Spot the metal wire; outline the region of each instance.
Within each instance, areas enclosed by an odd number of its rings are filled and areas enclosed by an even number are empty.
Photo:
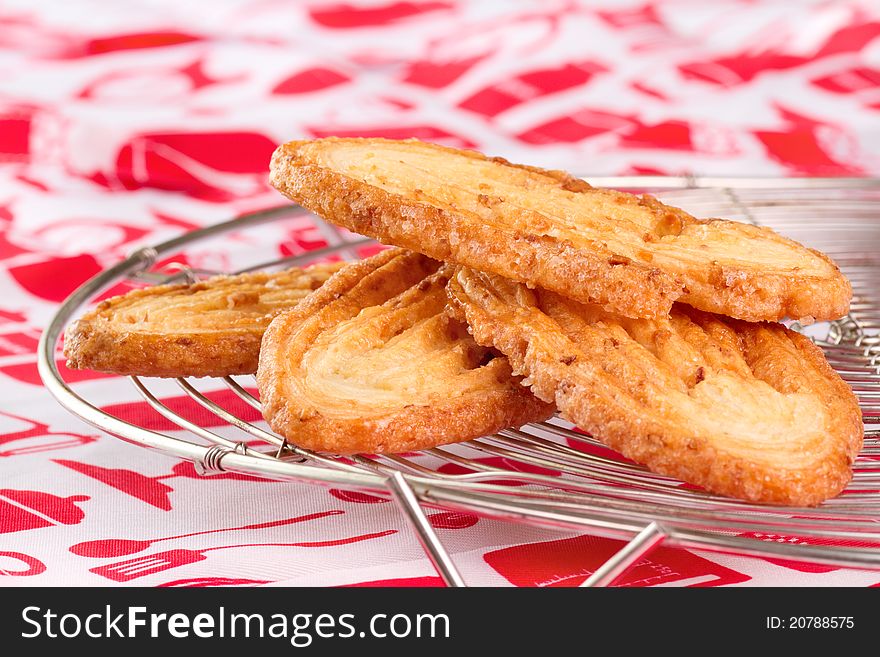
[[[442,545],[439,538],[421,508],[415,493],[400,472],[394,472],[390,478],[388,484],[394,499],[403,511],[416,532],[425,551],[446,584],[451,587],[464,587],[465,583],[449,555]]]
[[[300,208],[284,207],[242,217],[142,250],[83,285],[61,306],[42,337],[39,349],[39,369],[45,385],[61,404],[90,424],[126,440],[193,461],[200,472],[232,471],[272,478],[355,488],[391,496],[399,505],[435,567],[449,585],[464,583],[420,507],[424,504],[549,527],[569,529],[632,541],[587,579],[585,586],[609,585],[657,544],[810,561],[826,564],[880,569],[880,382],[880,257],[880,179],[717,179],[624,177],[588,180],[596,185],[635,189],[654,188],[666,190],[658,196],[699,216],[722,216],[771,227],[832,255],[853,283],[855,295],[851,315],[835,323],[794,329],[807,331],[824,350],[830,363],[857,393],[865,420],[865,447],[854,465],[854,480],[842,495],[814,509],[762,506],[712,495],[629,462],[559,418],[459,444],[435,448],[415,455],[362,455],[346,458],[303,450],[202,391],[227,389],[253,410],[261,408],[250,381],[228,377],[195,383],[181,378],[177,383],[193,404],[212,413],[227,426],[224,435],[204,428],[163,403],[152,379],[132,377],[137,391],[155,411],[181,428],[189,438],[175,437],[132,424],[99,409],[63,380],[55,363],[58,338],[83,305],[110,286],[125,280],[151,284],[202,278],[207,272],[180,267],[157,272],[150,268],[162,256],[205,239],[222,239],[226,234],[304,214]],[[255,264],[243,270],[298,265],[332,255],[350,259],[370,241],[343,233],[315,219],[329,246],[321,250]]]
[[[656,522],[652,522],[616,554],[596,570],[581,586],[586,587],[602,587],[610,585],[643,557],[662,542],[666,537],[666,533]]]

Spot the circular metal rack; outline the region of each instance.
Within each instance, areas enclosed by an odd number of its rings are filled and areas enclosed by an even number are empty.
[[[208,239],[218,239],[305,214],[303,209],[289,206],[251,214],[145,248],[85,283],[63,303],[40,340],[38,369],[47,388],[64,407],[93,426],[129,442],[192,461],[202,475],[223,471],[370,491],[393,498],[411,524],[432,563],[448,585],[465,583],[421,508],[425,505],[629,541],[586,581],[585,586],[608,586],[658,544],[880,570],[880,299],[877,287],[880,277],[880,179],[730,179],[646,177],[589,178],[592,184],[650,192],[699,216],[718,216],[766,225],[831,255],[853,282],[855,297],[850,315],[841,320],[804,329],[823,348],[830,363],[853,388],[859,398],[865,422],[865,446],[855,464],[853,481],[841,495],[814,509],[762,506],[708,494],[624,460],[559,418],[412,455],[360,455],[346,458],[304,450],[272,433],[263,422],[248,420],[204,391],[224,388],[253,409],[259,409],[252,376],[175,381],[186,395],[230,426],[223,431],[209,430],[184,417],[160,400],[159,380],[131,377],[134,389],[158,413],[182,428],[171,436],[107,414],[63,380],[56,363],[59,336],[83,305],[118,283],[151,284],[195,279],[215,273],[183,267],[155,268],[157,260]],[[369,241],[337,229],[313,217],[314,224],[330,246],[291,257],[251,265],[246,270],[281,268],[334,256],[352,260]]]

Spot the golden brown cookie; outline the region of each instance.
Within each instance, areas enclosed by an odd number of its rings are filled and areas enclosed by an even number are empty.
[[[70,368],[96,370],[121,374],[159,377],[216,376],[252,373],[256,371],[261,338],[271,319],[279,313],[289,309],[325,282],[344,263],[331,263],[291,269],[275,273],[258,272],[232,276],[217,276],[195,284],[163,285],[140,289],[104,301],[68,328],[65,338],[64,352]]]
[[[293,311],[277,316],[263,338],[257,379],[264,416],[274,430],[298,446],[331,453],[398,453],[471,439],[503,428],[548,418],[554,407],[538,400],[512,376],[507,359],[475,344],[463,325],[446,315],[448,270],[429,257],[395,248],[346,267]]]
[[[468,322],[478,343],[493,346],[503,353],[539,398],[556,403],[561,414],[611,447],[652,470],[704,487],[712,492],[755,502],[813,506],[840,492],[851,479],[851,465],[861,447],[863,434],[860,410],[854,394],[827,363],[820,349],[805,337],[774,323],[747,323],[676,305],[669,317],[657,320],[633,320],[614,315],[594,305],[586,305],[494,276],[459,267],[448,286],[453,312]]]
[[[288,197],[330,221],[384,242],[544,288],[631,317],[659,318],[667,315],[674,300],[708,311],[754,321],[793,318],[835,319],[847,313],[852,287],[829,258],[765,228],[718,219],[701,220],[651,197],[595,188],[565,173],[512,164],[502,159],[415,141],[332,138],[285,143],[276,150],[272,162],[272,184]]]

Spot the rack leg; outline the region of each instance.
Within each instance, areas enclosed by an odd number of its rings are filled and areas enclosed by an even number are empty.
[[[648,525],[610,559],[594,572],[581,586],[586,587],[604,587],[609,586],[640,560],[644,556],[661,543],[666,536],[665,532],[655,521]]]
[[[466,586],[461,576],[423,511],[414,492],[403,475],[399,472],[394,472],[389,478],[388,483],[393,497],[415,531],[420,543],[437,571],[448,587],[462,587]]]

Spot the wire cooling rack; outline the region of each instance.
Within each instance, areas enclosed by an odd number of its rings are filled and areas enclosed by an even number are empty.
[[[853,282],[855,297],[850,315],[836,322],[793,328],[807,332],[824,350],[828,359],[859,397],[865,424],[865,446],[855,464],[853,481],[841,495],[814,509],[761,506],[708,494],[629,462],[559,418],[457,444],[406,455],[340,457],[302,449],[271,432],[265,423],[244,419],[240,405],[221,405],[210,392],[224,388],[253,409],[260,410],[253,377],[227,377],[220,379],[176,379],[176,384],[192,401],[223,420],[222,430],[199,425],[160,401],[169,382],[132,376],[133,389],[157,412],[182,430],[162,433],[107,414],[65,382],[56,364],[60,335],[84,305],[111,286],[126,282],[137,285],[195,280],[219,272],[174,265],[157,268],[158,261],[210,240],[225,239],[303,218],[307,213],[295,205],[254,213],[145,248],[85,283],[62,304],[40,341],[38,366],[45,385],[64,407],[92,425],[132,443],[192,461],[203,475],[224,471],[363,490],[392,497],[411,524],[427,554],[448,585],[464,586],[463,578],[428,521],[422,507],[432,506],[629,541],[585,582],[586,587],[610,585],[658,544],[880,570],[880,296],[880,179],[746,179],[642,177],[588,178],[595,185],[652,192],[698,216],[727,218],[766,225],[832,256]],[[332,258],[354,259],[371,242],[311,218],[327,247],[294,256],[253,263],[237,270],[274,269]]]

